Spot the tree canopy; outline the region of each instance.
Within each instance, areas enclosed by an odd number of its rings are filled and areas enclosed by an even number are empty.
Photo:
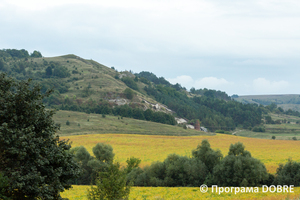
[[[64,140],[60,140],[56,133],[58,128],[52,119],[54,111],[50,110],[46,110],[42,102],[44,95],[41,94],[39,86],[32,85],[30,80],[26,81],[17,82],[3,74],[0,74],[0,170],[0,174],[7,177],[8,185],[5,189],[5,194],[13,199],[32,199],[36,198],[47,199],[61,199],[60,192],[71,187],[69,180],[79,176],[80,170],[73,157],[68,151],[71,147],[70,143]],[[48,91],[45,95],[49,95]]]

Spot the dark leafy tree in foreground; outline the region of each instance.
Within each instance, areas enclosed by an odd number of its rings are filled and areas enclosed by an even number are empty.
[[[69,180],[77,177],[80,172],[79,168],[72,156],[68,151],[71,147],[68,141],[60,140],[55,134],[57,129],[52,118],[54,111],[46,110],[42,102],[43,95],[41,95],[40,86],[32,86],[29,81],[16,82],[4,74],[0,74],[0,173],[7,178],[8,183],[6,188],[4,188],[5,195],[13,199],[23,200],[24,199],[62,199],[59,193],[71,187]]]

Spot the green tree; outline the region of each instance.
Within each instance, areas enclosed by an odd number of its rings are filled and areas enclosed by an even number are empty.
[[[129,100],[133,99],[134,93],[130,88],[127,88],[123,91],[125,92],[123,92],[127,99],[131,99]]]
[[[130,191],[131,183],[127,184],[126,176],[126,172],[124,170],[120,169],[120,164],[118,163],[110,163],[107,170],[105,171],[99,172],[98,176],[96,180],[96,187],[92,186],[90,190],[88,190],[88,199],[91,200],[121,200],[128,199]]]
[[[269,178],[267,173],[266,168],[263,163],[260,162],[260,160],[253,158],[249,152],[245,150],[245,146],[239,142],[238,143],[230,145],[229,152],[225,158],[221,160],[219,164],[215,166],[213,174],[214,178],[214,183],[220,186],[236,186],[234,187],[258,186]]]
[[[97,145],[92,149],[95,156],[99,161],[108,163],[113,161],[114,156],[113,149],[111,145],[102,143],[97,143],[99,144],[95,144]]]
[[[2,175],[0,171],[0,199],[3,200],[8,200],[12,199],[8,197],[7,194],[8,194],[7,190],[9,187],[9,183],[8,178]]]
[[[80,171],[79,167],[73,159],[73,155],[68,151],[71,147],[68,141],[62,140],[56,135],[57,127],[52,119],[54,111],[45,109],[45,107],[42,103],[43,95],[41,95],[39,86],[32,86],[29,79],[28,81],[17,82],[3,74],[0,74],[0,168],[0,172],[8,178],[8,185],[7,192],[11,198],[20,200],[27,199],[61,199],[60,192],[70,188],[69,180],[73,179],[79,175]]]
[[[89,153],[84,146],[80,146],[78,147],[73,148],[69,151],[73,154],[74,154],[74,160],[77,162],[81,169],[81,173],[80,176],[72,181],[73,184],[86,185],[90,184],[92,182],[92,178],[91,176],[93,172],[93,170],[88,164],[91,159],[93,159],[93,158]]]
[[[0,70],[3,70],[4,68],[4,63],[2,59],[0,59]]]
[[[135,80],[129,77],[123,77],[121,80],[129,87],[134,90],[138,91],[138,87],[136,82],[134,81]]]
[[[70,76],[70,73],[66,67],[62,66],[56,66],[54,69],[52,74],[54,75],[52,76],[56,76],[61,78],[65,78]]]
[[[46,75],[47,76],[51,76],[52,74],[52,69],[49,65],[46,69],[46,73],[45,71]]]
[[[31,52],[30,58],[31,57],[37,58],[42,57],[42,54],[38,51],[34,50],[32,54]]]
[[[222,152],[221,154],[220,150],[215,150],[211,149],[209,142],[206,139],[201,142],[201,145],[198,145],[196,149],[194,150],[192,150],[192,155],[197,159],[202,161],[206,166],[209,172],[211,173],[213,172],[213,168],[220,162],[223,157]]]
[[[141,161],[139,158],[132,157],[126,160],[127,165],[126,172],[127,174],[130,173],[133,169],[138,168],[139,165]]]
[[[300,163],[298,162],[292,161],[290,158],[287,163],[285,165],[281,164],[280,163],[278,170],[277,168],[276,177],[274,183],[274,184],[279,185],[293,185],[297,187],[300,186]]]

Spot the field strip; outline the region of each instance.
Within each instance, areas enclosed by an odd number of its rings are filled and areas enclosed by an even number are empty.
[[[224,193],[226,192],[220,194],[213,192],[211,188],[209,188],[207,193],[201,193],[198,187],[132,187],[130,193],[129,200],[145,200],[143,199],[152,200],[187,200],[210,199],[222,200],[229,199],[234,200],[245,199],[249,199],[253,200],[257,199],[262,200],[281,200],[286,199],[286,200],[298,198],[300,197],[300,187],[294,188],[294,193],[280,193],[262,192],[262,188],[260,188],[258,193],[253,192],[243,193]],[[80,186],[74,185],[73,188],[62,193],[62,198],[68,198],[71,200],[86,200],[87,189],[91,186]]]
[[[220,149],[223,155],[227,155],[230,144],[238,142],[242,142],[246,146],[246,150],[250,151],[253,157],[261,160],[266,166],[270,173],[275,173],[279,163],[285,163],[289,157],[296,161],[300,162],[300,141],[284,140],[274,140],[251,138],[220,134],[213,136],[171,136],[149,135],[121,134],[92,134],[90,135],[85,135],[69,136],[59,137],[62,139],[70,139],[72,142],[72,147],[83,145],[85,146],[92,156],[92,148],[98,143],[106,143],[112,145],[115,156],[115,160],[122,164],[126,163],[126,159],[133,156],[142,160],[141,167],[148,165],[155,161],[162,161],[170,154],[175,153],[181,155],[191,156],[191,151],[196,148],[198,144],[200,144],[203,139],[208,139],[213,149]]]

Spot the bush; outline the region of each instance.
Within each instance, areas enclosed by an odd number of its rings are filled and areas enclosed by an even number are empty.
[[[213,172],[213,168],[218,164],[223,157],[222,152],[221,154],[220,150],[213,150],[210,146],[209,142],[206,139],[201,142],[201,145],[198,145],[196,149],[194,150],[192,150],[192,156],[197,159],[203,162],[211,174]]]
[[[278,170],[277,168],[276,176],[274,182],[274,184],[279,185],[293,185],[296,187],[300,186],[300,163],[298,162],[292,161],[290,158],[287,163],[285,165],[281,164],[280,163]]]
[[[292,137],[292,140],[297,140],[297,138],[296,137]]]
[[[99,173],[96,180],[96,187],[92,186],[90,190],[88,190],[88,200],[105,199],[111,200],[120,199],[128,199],[130,191],[130,189],[132,184],[131,183],[127,184],[126,177],[126,173],[125,171],[120,169],[120,164],[118,163],[115,164],[111,163],[108,166],[108,167],[107,171],[99,172]]]
[[[276,136],[272,136],[272,139],[275,140],[276,138]]]
[[[215,133],[224,133],[226,131],[222,130],[216,130]]]
[[[258,186],[269,178],[265,165],[258,160],[259,159],[252,158],[250,152],[244,150],[245,146],[241,143],[237,143],[235,144],[231,144],[230,146],[228,155],[223,159],[222,159],[218,165],[216,165],[213,171],[213,175],[214,183],[220,186],[249,187]]]
[[[265,128],[263,127],[253,127],[252,130],[254,132],[265,132]]]
[[[66,125],[68,125],[69,127],[70,123],[69,121],[68,121],[66,121]]]
[[[125,92],[123,92],[127,99],[131,99],[129,100],[133,99],[134,93],[130,88],[127,88],[123,91]]]
[[[137,84],[133,79],[128,77],[125,77],[121,79],[127,86],[134,90],[137,90],[138,92],[138,88]]]

